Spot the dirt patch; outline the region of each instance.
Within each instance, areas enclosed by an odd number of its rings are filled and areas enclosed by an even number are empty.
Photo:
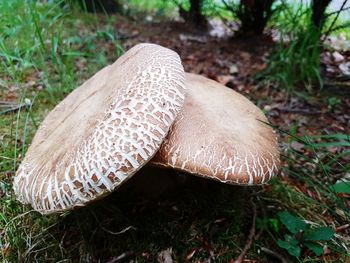
[[[254,103],[263,108],[272,124],[281,127],[287,131],[297,122],[297,134],[301,135],[308,134],[335,133],[339,132],[348,133],[350,125],[350,98],[344,97],[335,106],[328,103],[329,95],[320,92],[306,98],[294,97],[287,100],[288,96],[285,91],[273,85],[262,85],[253,79],[256,73],[266,68],[267,57],[275,44],[269,36],[242,39],[234,38],[220,38],[212,37],[206,34],[200,34],[182,22],[136,22],[125,19],[116,24],[117,31],[133,37],[121,41],[126,50],[139,42],[149,42],[158,44],[174,50],[179,53],[186,71],[203,75],[219,82],[237,91],[251,99]]]

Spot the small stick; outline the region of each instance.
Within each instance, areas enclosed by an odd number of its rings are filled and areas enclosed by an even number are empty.
[[[124,259],[131,256],[133,253],[131,251],[127,251],[116,257],[115,257],[107,262],[108,263],[115,263],[120,262]]]
[[[251,203],[253,207],[253,216],[252,223],[248,239],[245,246],[243,250],[236,260],[235,259],[234,263],[242,263],[246,254],[251,247],[254,239],[255,234],[255,230],[257,211],[256,206],[254,202],[253,201],[253,197],[251,197]]]
[[[347,7],[340,10],[334,11],[325,15],[326,19],[327,18],[330,16],[335,15],[333,14],[338,14],[340,12],[346,11],[350,9],[350,6]]]
[[[18,104],[11,102],[4,101],[0,101],[0,108],[5,108],[4,110],[0,111],[0,115],[3,114],[9,113],[10,112],[14,112],[22,108],[23,107],[29,107],[31,106],[31,102],[30,101],[26,101],[23,103]]]
[[[333,26],[334,26],[340,14],[343,10],[348,0],[344,0],[340,8],[336,13],[336,15],[327,31],[325,34],[325,37],[323,39],[325,40],[329,35],[332,31],[333,30]]]
[[[10,112],[14,112],[22,108],[22,107],[26,107],[29,105],[25,104],[20,104],[15,106],[14,106],[6,109],[0,112],[0,114],[5,114]]]
[[[340,226],[335,229],[337,233],[341,232],[345,230],[350,227],[350,224],[347,224]]]
[[[119,235],[125,233],[130,230],[136,230],[136,228],[132,226],[129,226],[125,228],[120,231],[117,232],[113,232],[100,225],[101,229],[110,234],[115,235]]]

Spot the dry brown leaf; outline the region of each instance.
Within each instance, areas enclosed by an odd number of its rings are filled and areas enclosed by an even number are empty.
[[[173,263],[172,254],[172,248],[168,248],[164,250],[162,250],[162,251],[158,253],[157,260],[160,263]]]

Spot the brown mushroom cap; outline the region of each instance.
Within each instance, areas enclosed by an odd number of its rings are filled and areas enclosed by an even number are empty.
[[[174,168],[208,178],[234,184],[248,185],[265,183],[277,172],[279,164],[279,154],[276,134],[270,126],[266,124],[267,120],[262,111],[246,98],[234,91],[214,81],[198,75],[186,74],[186,81],[187,93],[184,106],[175,121],[156,156],[150,162],[155,165]]]
[[[21,202],[31,204],[34,209],[44,214],[59,212],[83,205],[102,197],[114,190],[137,171],[156,153],[183,104],[185,87],[184,80],[184,73],[179,56],[175,52],[154,44],[139,44],[128,51],[113,64],[103,69],[69,95],[49,113],[38,130],[14,179],[14,191]]]

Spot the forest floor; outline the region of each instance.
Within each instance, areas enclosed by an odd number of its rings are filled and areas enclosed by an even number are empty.
[[[141,262],[193,262],[234,262],[249,241],[253,242],[243,262],[293,262],[297,260],[278,245],[278,241],[293,236],[301,249],[301,254],[298,260],[302,262],[345,262],[349,260],[350,232],[350,194],[336,191],[332,188],[340,179],[349,178],[350,116],[350,92],[343,87],[332,89],[331,96],[336,103],[331,103],[329,90],[302,92],[303,96],[289,94],[275,84],[262,82],[253,76],[266,67],[268,56],[275,44],[269,36],[257,38],[218,38],[202,34],[179,22],[144,22],[118,16],[114,25],[122,47],[126,50],[141,42],[156,43],[174,50],[179,53],[186,71],[203,75],[219,82],[246,96],[263,110],[273,127],[278,131],[282,158],[282,169],[278,176],[265,186],[249,187],[229,186],[186,175],[186,180],[178,180],[178,173],[150,168],[144,172],[158,180],[159,192],[154,194],[143,190],[152,183],[143,181],[139,174],[119,191],[91,206],[59,216],[44,217],[16,203],[10,189],[15,170],[12,166],[11,153],[8,149],[14,145],[19,149],[32,138],[35,128],[54,105],[46,98],[40,75],[34,72],[26,74],[19,86],[25,86],[27,96],[35,99],[32,109],[34,118],[26,114],[23,118],[32,119],[27,125],[26,143],[20,136],[13,136],[19,112],[11,111],[2,116],[0,134],[3,149],[1,171],[0,195],[3,199],[0,229],[0,256],[11,262]],[[316,240],[323,250],[317,257],[301,237],[303,228],[298,229],[299,239],[292,233],[277,214],[282,211],[286,211],[305,221],[310,228],[330,227],[335,233],[330,241]],[[18,102],[22,95],[20,89],[5,85],[0,93],[2,102]],[[117,59],[114,48],[108,40],[102,40],[96,45],[105,51],[106,64]],[[84,82],[97,68],[78,73],[78,83]],[[77,59],[73,68],[79,71],[93,61]],[[337,67],[331,60],[325,67]],[[18,164],[23,156],[19,154],[15,159]],[[255,230],[253,240],[248,234]],[[7,157],[11,164],[5,163]]]

